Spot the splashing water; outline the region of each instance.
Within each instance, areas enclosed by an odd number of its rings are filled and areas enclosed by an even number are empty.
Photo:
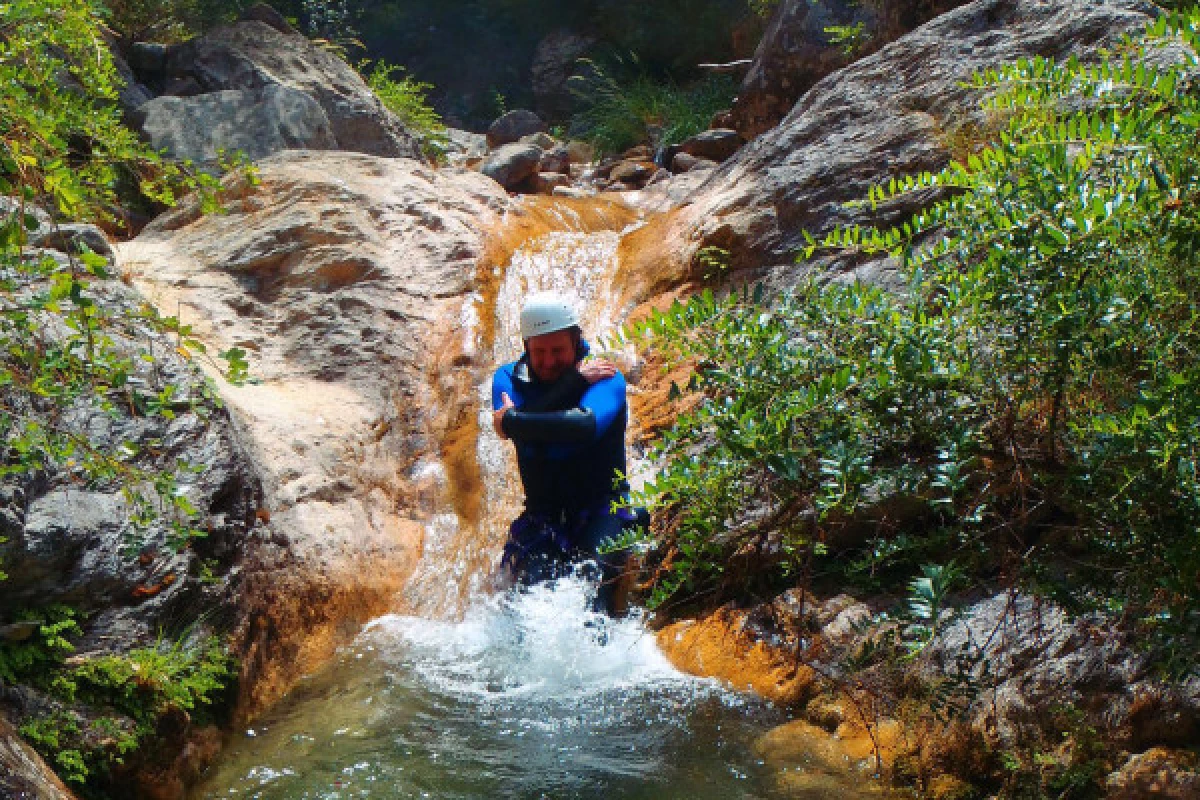
[[[305,798],[656,797],[723,798],[767,796],[773,775],[753,754],[753,739],[783,715],[759,700],[721,690],[715,683],[684,676],[668,664],[637,616],[615,621],[589,610],[593,584],[580,574],[553,582],[485,598],[457,623],[391,615],[373,622],[330,670],[308,681],[291,699],[233,745],[222,765],[202,787],[199,797]]]

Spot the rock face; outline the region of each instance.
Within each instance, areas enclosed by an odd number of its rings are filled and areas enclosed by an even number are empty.
[[[141,454],[134,462],[145,470],[167,469],[179,458],[198,468],[197,473],[180,475],[180,489],[201,514],[198,524],[208,532],[184,550],[170,544],[172,530],[166,521],[140,530],[132,519],[132,511],[117,481],[82,484],[67,466],[36,474],[9,476],[0,485],[0,559],[8,576],[0,596],[0,628],[11,621],[11,613],[61,602],[88,614],[81,650],[127,649],[153,642],[158,631],[225,603],[232,578],[228,573],[241,558],[258,503],[258,485],[232,431],[227,414],[207,400],[203,373],[178,355],[171,337],[145,332],[141,340],[114,333],[117,350],[139,367],[131,382],[131,392],[159,392],[167,383],[177,386],[175,418],[141,415],[130,410],[140,401],[133,397],[112,412],[81,403],[47,424],[86,435],[100,452],[115,452],[126,443]],[[133,290],[114,279],[94,282],[91,293],[100,306],[135,313],[144,303]],[[217,581],[200,581],[197,566],[207,560]],[[155,355],[158,365],[150,366],[139,357],[143,352]],[[48,320],[46,330],[55,337],[58,323]],[[192,398],[199,401],[194,409],[187,404]],[[64,262],[66,256],[45,251]]]
[[[855,2],[851,0],[782,0],[777,7],[757,48],[751,68],[744,78],[729,120],[747,139],[771,129],[785,116],[799,97],[819,80],[862,54],[864,48],[876,49],[944,11],[964,4],[964,0],[891,0],[887,2]],[[834,43],[829,29],[835,26],[849,28],[862,25],[863,45],[848,52]]]
[[[135,116],[143,133],[155,149],[165,149],[176,158],[211,164],[217,162],[219,149],[240,151],[253,161],[285,149],[329,150],[338,147],[329,120],[321,106],[307,93],[275,84],[256,89],[219,91],[188,97],[162,96],[148,101],[140,106]]]
[[[566,30],[558,30],[547,35],[537,44],[531,66],[531,87],[536,100],[536,106],[541,113],[552,118],[564,116],[571,109],[572,97],[568,85],[568,79],[575,69],[576,60],[585,54],[597,41],[592,37],[585,36]]]
[[[948,161],[947,133],[977,114],[979,95],[959,85],[978,70],[1027,56],[1084,57],[1116,44],[1125,33],[1144,28],[1154,7],[1134,0],[1095,3],[1084,0],[978,0],[938,18],[871,55],[822,80],[807,92],[778,127],[747,144],[688,195],[688,204],[637,234],[658,247],[646,247],[648,263],[633,253],[627,274],[656,275],[656,265],[676,260],[673,273],[658,267],[656,280],[669,284],[686,276],[690,260],[699,248],[712,245],[730,250],[733,268],[761,269],[773,284],[788,285],[802,273],[794,263],[806,229],[818,236],[839,225],[869,223],[868,209],[847,207],[846,202],[864,198],[871,187],[893,177],[942,168]],[[880,219],[899,220],[927,200],[910,198],[880,208]],[[885,264],[877,263],[858,268],[860,278],[886,280]],[[830,270],[838,264],[812,263],[810,269]]]
[[[329,122],[337,149],[393,157],[420,158],[419,143],[369,90],[361,78],[347,63],[297,34],[289,34],[254,18],[216,29],[169,50],[162,74],[155,77],[163,83],[163,94],[185,97],[229,90],[259,90],[275,85],[307,94],[322,108]]]
[[[1152,664],[1133,636],[1116,631],[1100,617],[1069,618],[1061,609],[1019,594],[1000,594],[971,606],[962,619],[949,626],[930,654],[930,664],[953,664],[958,653],[970,653],[976,660],[975,677],[995,687],[979,712],[978,726],[990,725],[1003,745],[1015,741],[1023,725],[1050,727],[1051,715],[1061,707],[1075,707],[1088,714],[1089,721],[1106,740],[1117,742],[1122,749],[1137,752],[1153,746],[1190,747],[1200,736],[1200,677],[1172,685],[1160,682]]]
[[[480,171],[506,189],[514,190],[524,181],[537,173],[543,153],[536,145],[517,142],[499,147],[490,154],[480,167]]]
[[[0,798],[16,800],[73,800],[74,797],[35,751],[28,747],[0,713]]]
[[[429,384],[439,341],[461,329],[460,308],[473,287],[484,222],[507,207],[507,196],[497,184],[474,172],[428,169],[411,160],[375,158],[359,154],[288,151],[261,161],[259,186],[233,185],[227,214],[204,218],[185,206],[160,218],[120,251],[142,289],[162,308],[178,309],[213,349],[247,348],[256,384],[221,388],[264,484],[264,515],[269,515],[271,538],[245,567],[241,634],[244,657],[241,708],[249,714],[276,699],[368,619],[391,609],[420,552],[425,525],[444,492],[445,473],[436,459],[445,424],[435,407],[448,405]]]
[[[526,136],[546,131],[548,126],[538,115],[531,111],[521,109],[517,109],[504,114],[492,122],[486,134],[489,147],[498,148],[504,145],[517,142]]]

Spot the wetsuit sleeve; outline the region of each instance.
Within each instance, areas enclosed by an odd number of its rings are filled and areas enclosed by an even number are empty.
[[[502,394],[507,393],[514,403],[516,402],[511,373],[506,369],[502,367],[494,373],[492,384],[492,398],[493,410],[499,410],[503,405]]]
[[[587,380],[574,367],[565,371],[549,388],[534,399],[529,400],[521,406],[521,411],[532,412],[558,411],[573,408],[579,405],[582,397],[589,387]]]
[[[624,412],[626,404],[626,380],[618,371],[614,376],[591,385],[584,394],[580,402],[581,408],[594,414],[595,424],[593,439],[598,439],[604,435],[620,414]]]
[[[625,381],[621,373],[590,386],[584,393],[577,408],[551,412],[534,412],[512,409],[504,415],[501,423],[505,434],[516,441],[540,444],[581,444],[597,440],[608,430],[625,407]]]

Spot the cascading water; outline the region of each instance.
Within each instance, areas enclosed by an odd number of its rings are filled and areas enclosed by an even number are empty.
[[[298,688],[283,704],[234,741],[194,797],[311,798],[682,797],[686,798],[781,797],[781,769],[757,756],[754,741],[786,716],[765,702],[680,673],[667,662],[638,614],[616,621],[589,610],[594,584],[581,574],[520,590],[493,592],[489,584],[510,520],[519,510],[520,494],[511,447],[491,432],[488,382],[481,371],[466,402],[479,474],[478,520],[465,519],[448,503],[428,515],[424,558],[401,605],[406,614],[378,618],[326,669]],[[631,212],[594,207],[586,220],[577,207],[531,200],[556,229],[525,241],[497,271],[493,295],[474,298],[458,321],[462,354],[478,364],[499,363],[517,355],[517,311],[526,292],[546,288],[567,289],[582,299],[588,335],[602,335],[620,321],[621,309],[608,288],[616,271],[620,231],[633,220]],[[834,779],[832,792],[827,769],[807,785],[806,797],[853,797],[852,783]],[[445,487],[453,471],[432,455],[416,468]]]

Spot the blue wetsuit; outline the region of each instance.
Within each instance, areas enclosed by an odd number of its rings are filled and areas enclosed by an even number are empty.
[[[508,394],[515,406],[501,418],[503,430],[514,443],[525,496],[525,510],[511,526],[503,563],[519,580],[534,580],[553,576],[573,558],[595,558],[601,566],[604,578],[599,603],[608,605],[612,582],[624,561],[624,554],[599,555],[596,550],[603,540],[616,536],[637,518],[630,509],[613,509],[614,502],[623,499],[626,492],[625,432],[628,416],[625,379],[620,373],[590,385],[574,367],[550,383],[537,380],[525,355],[517,361],[499,367],[492,380],[493,409],[503,407],[502,394]],[[581,359],[588,354],[588,344],[581,340]]]

